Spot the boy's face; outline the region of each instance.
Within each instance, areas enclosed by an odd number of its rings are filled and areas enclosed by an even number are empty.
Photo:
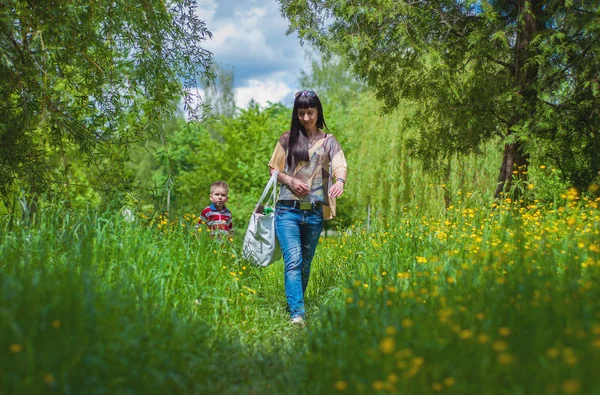
[[[210,193],[209,197],[211,201],[215,206],[218,210],[222,210],[225,204],[228,200],[228,191],[223,188],[219,187],[215,187],[213,191]]]

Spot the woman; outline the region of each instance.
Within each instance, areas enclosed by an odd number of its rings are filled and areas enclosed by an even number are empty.
[[[335,214],[335,198],[342,195],[346,181],[347,165],[342,149],[334,136],[323,131],[326,126],[321,102],[314,91],[301,91],[296,94],[292,115],[290,130],[280,137],[269,164],[272,174],[275,170],[279,171],[277,180],[282,185],[276,206],[275,230],[283,253],[285,290],[292,323],[303,325],[305,316],[304,295],[309,279],[311,264],[323,226],[323,221],[332,218]]]

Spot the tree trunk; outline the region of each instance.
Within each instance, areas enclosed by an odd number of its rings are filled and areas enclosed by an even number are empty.
[[[451,195],[450,190],[447,185],[450,185],[451,179],[450,181],[451,171],[451,158],[447,157],[446,161],[444,176],[443,196],[445,208],[447,211],[451,204]]]
[[[514,71],[514,80],[518,93],[518,98],[515,105],[508,130],[507,135],[512,134],[512,127],[518,124],[525,118],[530,118],[534,113],[537,99],[537,95],[532,85],[538,74],[537,66],[528,65],[527,62],[534,54],[529,46],[536,33],[543,28],[542,16],[544,12],[539,0],[517,0],[518,8],[518,27],[515,46]],[[517,138],[515,142],[510,144],[505,144],[504,154],[497,185],[494,196],[499,197],[504,191],[508,191],[513,183],[513,176],[518,180],[526,180],[529,161],[529,156],[523,152],[523,143]]]
[[[529,162],[529,156],[523,153],[520,143],[518,141],[512,144],[505,144],[503,159],[498,180],[498,183],[495,192],[495,197],[499,197],[505,190],[508,191],[513,181],[513,176],[519,180],[526,180],[527,176],[527,169]]]

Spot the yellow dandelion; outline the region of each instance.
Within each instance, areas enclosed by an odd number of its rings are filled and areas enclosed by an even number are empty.
[[[416,357],[412,359],[411,364],[414,367],[419,367],[423,365],[424,363],[424,358],[422,357]]]
[[[557,358],[560,353],[558,349],[554,348],[551,348],[546,351],[547,358],[548,357],[551,359]]]
[[[397,332],[396,328],[392,326],[388,326],[386,329],[386,333],[391,336],[395,335]]]
[[[433,383],[432,385],[432,389],[435,391],[441,391],[443,389],[443,385],[440,383]]]
[[[455,385],[455,379],[452,377],[448,377],[443,380],[444,385],[448,387],[451,387]]]
[[[464,340],[467,340],[471,338],[473,334],[471,330],[465,329],[459,333],[459,337]]]
[[[61,324],[62,323],[58,320],[54,320],[53,322],[52,320],[52,326],[56,329],[60,328]]]
[[[500,364],[507,365],[512,363],[514,358],[513,357],[511,354],[506,353],[502,353],[498,355],[498,361]]]
[[[489,340],[489,336],[487,334],[483,333],[481,334],[479,334],[477,340],[480,344],[484,344],[488,342]]]
[[[576,188],[570,188],[567,193],[567,199],[570,200],[576,200],[578,197],[578,192]]]
[[[52,384],[54,381],[54,376],[51,374],[48,373],[44,375],[44,382],[47,384]]]
[[[334,386],[337,391],[344,391],[346,390],[348,385],[346,381],[342,380],[339,380],[335,382]]]
[[[381,381],[376,381],[372,383],[372,388],[377,391],[380,391],[384,389],[384,383]]]
[[[383,354],[388,354],[392,353],[395,349],[395,339],[391,337],[386,337],[381,340],[379,347],[380,352]]]
[[[563,392],[567,394],[574,394],[579,392],[580,390],[580,385],[579,381],[574,379],[569,379],[571,380],[566,380],[562,385]]]
[[[505,337],[509,336],[511,332],[510,328],[504,327],[500,327],[498,330],[499,335]]]
[[[20,344],[18,344],[14,343],[16,344],[11,344],[9,348],[12,353],[17,353],[21,352],[23,348],[22,347]]]
[[[600,348],[600,338],[597,338],[593,340],[592,345],[595,348]]]
[[[408,318],[406,318],[402,320],[402,326],[406,328],[409,328],[414,326],[414,322],[410,319]]]
[[[564,361],[569,365],[575,365],[577,362],[578,361],[573,352],[566,353],[565,351],[564,356]]]
[[[392,373],[387,378],[388,382],[392,384],[395,384],[398,380],[398,376],[396,374]]]
[[[508,346],[508,345],[506,342],[499,340],[492,343],[492,348],[494,351],[501,352],[506,350]]]

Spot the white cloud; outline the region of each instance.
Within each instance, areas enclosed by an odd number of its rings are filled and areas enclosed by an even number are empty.
[[[214,38],[206,42],[205,47],[213,53],[215,62],[234,72],[234,87],[236,91],[236,103],[238,107],[245,108],[251,98],[264,105],[268,101],[275,102],[280,101],[288,106],[293,101],[285,95],[290,94],[297,84],[298,77],[301,71],[310,69],[310,63],[305,56],[305,52],[296,36],[286,36],[288,22],[281,16],[279,5],[276,0],[198,0],[197,14],[199,18],[205,21]]]
[[[286,97],[291,95],[292,89],[282,81],[277,79],[249,79],[246,85],[235,89],[235,98],[237,106],[241,108],[246,108],[251,99],[266,107],[268,102],[276,103],[277,102],[287,102]]]
[[[199,18],[204,21],[208,23],[212,22],[214,17],[217,6],[215,0],[197,0],[197,5],[196,12]]]
[[[293,105],[293,93],[295,91],[283,82],[278,75],[274,75],[266,79],[252,79],[247,81],[245,85],[235,88],[234,93],[237,107],[245,109],[251,100],[256,101],[263,108],[267,106],[269,102],[274,103],[280,102],[289,105]],[[195,105],[199,104],[198,97],[204,97],[204,90],[200,88],[194,88],[189,90],[192,94],[192,104]],[[181,103],[180,107],[183,111],[183,106]],[[189,113],[185,116],[189,119]]]

